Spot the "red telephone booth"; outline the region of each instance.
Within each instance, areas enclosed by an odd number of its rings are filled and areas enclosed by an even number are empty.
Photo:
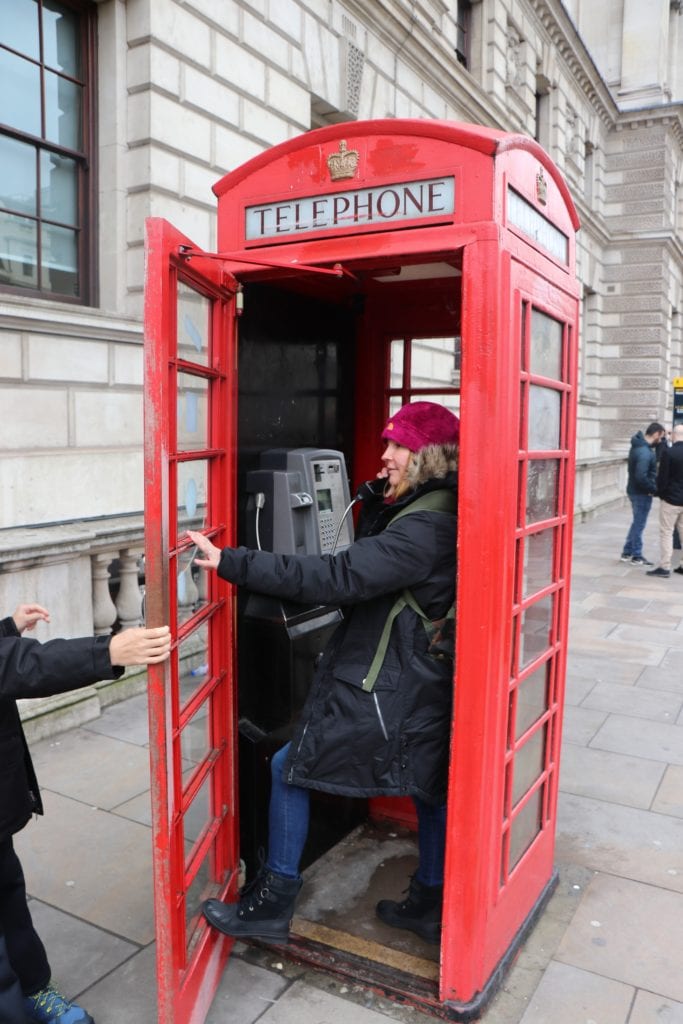
[[[258,684],[260,660],[270,651],[272,668],[289,660],[294,679],[319,642],[272,656],[278,642],[251,628],[233,588],[193,571],[186,526],[203,529],[218,545],[244,542],[244,477],[263,449],[307,446],[343,450],[353,482],[375,477],[380,451],[379,435],[389,412],[413,398],[440,401],[461,415],[456,649],[443,932],[440,951],[394,944],[383,935],[356,936],[349,920],[296,917],[288,952],[452,1020],[479,1015],[556,883],[553,856],[567,634],[573,498],[578,289],[575,277],[576,214],[567,187],[545,152],[530,139],[469,125],[419,119],[346,123],[314,131],[274,147],[226,176],[214,187],[218,198],[218,253],[204,252],[162,220],[148,222],[146,322],[146,575],[148,623],[171,622],[176,640],[171,664],[149,670],[160,1022],[203,1021],[232,942],[207,928],[198,909],[210,894],[233,898],[250,820],[272,744],[281,744],[296,701],[274,714],[287,685]],[[403,802],[384,799],[351,809],[322,801],[320,820],[354,836],[370,822],[377,866],[383,866],[383,844],[405,836],[412,820]]]

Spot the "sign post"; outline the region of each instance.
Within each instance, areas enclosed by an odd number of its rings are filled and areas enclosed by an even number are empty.
[[[673,379],[673,426],[683,422],[683,377],[677,377]]]

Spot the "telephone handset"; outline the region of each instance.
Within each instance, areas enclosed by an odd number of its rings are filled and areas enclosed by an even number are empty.
[[[247,474],[246,488],[248,493],[247,512],[248,545],[283,554],[332,554],[349,546],[353,539],[349,512],[351,504],[344,457],[340,451],[310,448],[272,449],[261,453],[260,468]]]

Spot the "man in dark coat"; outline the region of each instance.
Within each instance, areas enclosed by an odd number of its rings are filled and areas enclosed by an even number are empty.
[[[13,846],[12,836],[25,826],[33,813],[42,814],[43,810],[37,783],[16,704],[16,699],[43,697],[79,688],[101,680],[120,677],[126,665],[157,663],[166,659],[170,650],[170,634],[167,626],[154,629],[136,628],[123,631],[117,635],[65,640],[56,639],[43,644],[20,636],[24,629],[32,629],[39,620],[49,621],[48,611],[38,605],[20,605],[13,616],[0,620],[0,1024],[92,1024],[92,1018],[79,1006],[63,998],[50,982],[51,971],[44,947],[33,926],[27,903],[23,872]]]
[[[428,941],[439,942],[445,841],[445,806],[451,715],[453,660],[435,638],[447,632],[454,600],[458,418],[431,401],[406,405],[389,420],[382,435],[386,442],[381,479],[363,487],[368,496],[355,543],[337,555],[284,555],[241,548],[219,550],[199,532],[189,534],[205,557],[197,563],[250,590],[299,602],[342,605],[346,615],[325,650],[291,742],[273,757],[268,858],[264,872],[235,906],[209,899],[202,908],[210,924],[227,934],[285,938],[300,881],[298,866],[308,827],[308,789],[348,796],[412,796],[418,811],[419,865],[405,902],[380,901],[376,912],[385,923],[414,931]]]
[[[652,422],[647,428],[645,432],[639,431],[631,438],[631,446],[628,458],[628,469],[627,494],[631,503],[633,516],[631,525],[622,549],[621,560],[635,565],[653,565],[643,556],[642,543],[643,534],[656,490],[656,480],[657,468],[656,447],[667,431],[659,422]]]
[[[648,572],[649,575],[668,579],[671,573],[671,566],[674,543],[674,531],[680,537],[683,532],[683,424],[677,424],[672,431],[672,446],[662,452],[657,478],[657,493],[660,499],[660,562],[658,567]],[[674,571],[683,575],[683,563]]]

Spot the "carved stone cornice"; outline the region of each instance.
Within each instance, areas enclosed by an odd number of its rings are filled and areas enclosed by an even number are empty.
[[[620,111],[615,124],[616,131],[623,131],[624,129],[649,128],[656,126],[663,127],[670,131],[679,146],[683,149],[683,103],[672,104]]]
[[[611,128],[618,113],[617,104],[560,0],[528,0],[529,5],[547,34],[552,45],[578,87],[605,125]]]

